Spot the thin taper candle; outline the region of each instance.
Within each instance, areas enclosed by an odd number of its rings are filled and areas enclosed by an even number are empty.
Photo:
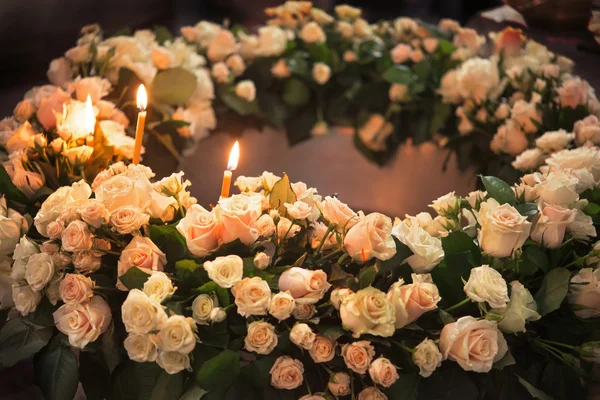
[[[141,151],[143,140],[145,123],[147,112],[146,113],[147,101],[147,96],[145,88],[143,84],[139,88],[137,94],[137,105],[139,110],[136,128],[135,142],[134,153],[132,162],[135,164],[139,164],[141,156]]]
[[[230,192],[230,188],[232,177],[232,172],[237,168],[240,154],[239,143],[236,141],[231,150],[227,168],[224,172],[221,191],[221,197],[229,197]]]

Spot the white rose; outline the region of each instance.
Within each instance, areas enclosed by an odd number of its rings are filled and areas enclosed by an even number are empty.
[[[9,255],[14,251],[23,233],[28,232],[28,222],[21,214],[16,211],[6,207],[6,201],[3,196],[0,200],[0,255]]]
[[[127,205],[136,206],[145,211],[149,206],[151,201],[151,194],[155,193],[146,177],[134,177],[123,174],[119,174],[108,179],[101,183],[95,190],[96,199],[102,202],[111,213],[118,208]],[[160,196],[157,192],[156,195]]]
[[[104,205],[96,199],[90,199],[83,202],[79,205],[79,212],[82,219],[90,225],[95,228],[100,228],[100,226],[107,223],[110,219],[110,215],[108,211]]]
[[[254,102],[256,95],[256,90],[255,86],[253,82],[249,80],[244,80],[237,83],[235,88],[235,92],[237,96],[249,102]]]
[[[280,79],[285,78],[291,76],[291,72],[285,60],[283,59],[279,59],[271,68],[271,72],[275,77]]]
[[[456,196],[454,191],[440,197],[432,202],[429,207],[433,208],[435,212],[441,215],[452,214],[456,214],[460,205],[460,199]]]
[[[527,138],[517,123],[512,120],[509,120],[499,127],[490,144],[490,148],[494,153],[499,154],[503,152],[513,156],[517,156],[527,149],[529,143]]]
[[[215,79],[216,81],[220,83],[224,83],[228,82],[230,76],[230,72],[229,69],[225,63],[226,62],[218,62],[212,66],[211,74]]]
[[[271,377],[271,385],[278,389],[292,390],[302,385],[303,381],[304,367],[300,361],[287,356],[282,356],[277,359],[270,371]]]
[[[358,134],[362,142],[370,149],[374,151],[384,151],[387,147],[387,139],[393,132],[393,125],[385,119],[384,115],[378,114],[372,114],[369,118],[358,130]]]
[[[250,278],[245,278],[235,284],[231,290],[238,308],[238,313],[244,317],[252,315],[266,315],[268,309],[271,296],[271,291],[267,282],[258,277],[254,277]]]
[[[330,302],[335,309],[339,310],[341,304],[346,297],[354,293],[351,289],[347,288],[336,288],[331,292],[330,297]]]
[[[575,217],[573,221],[567,226],[567,230],[573,238],[578,239],[588,240],[592,237],[596,237],[596,230],[594,226],[592,218],[584,213],[583,211],[576,209],[575,212]]]
[[[351,377],[346,373],[338,372],[331,376],[328,384],[328,388],[334,396],[346,396],[352,393]]]
[[[220,29],[214,38],[209,42],[207,50],[207,56],[212,62],[216,62],[225,60],[229,55],[237,51],[238,45],[234,36],[231,32],[225,29]]]
[[[527,217],[523,216],[513,207],[508,204],[501,205],[494,199],[490,199],[481,203],[480,209],[476,214],[477,220],[481,226],[481,228],[478,233],[478,240],[483,250],[491,256],[502,258],[512,255],[516,250],[520,249],[523,244],[527,239],[531,230],[531,223],[527,221]]]
[[[269,267],[271,261],[271,257],[267,254],[264,252],[258,252],[254,258],[253,263],[256,268],[262,270],[268,267]]]
[[[306,350],[310,350],[313,346],[316,336],[312,330],[307,324],[303,323],[296,323],[292,328],[290,332],[290,340],[297,346],[302,348]]]
[[[156,336],[159,350],[171,352],[177,352],[186,354],[192,352],[195,347],[197,339],[195,334],[196,328],[195,321],[191,318],[180,315],[171,315],[162,326]]]
[[[315,22],[310,22],[305,24],[301,30],[299,36],[304,42],[309,43],[324,43],[326,40],[326,36],[324,32],[319,24]]]
[[[538,148],[526,150],[517,156],[515,160],[512,162],[512,166],[516,169],[523,172],[536,170],[539,166],[543,164],[545,157],[544,152]]]
[[[399,378],[398,374],[397,369],[391,362],[391,361],[383,357],[380,357],[372,362],[369,368],[369,374],[374,383],[378,384],[384,387],[389,387],[393,385]]]
[[[429,377],[441,365],[443,357],[438,347],[432,339],[424,339],[420,344],[415,347],[415,350],[412,355],[413,362],[418,366],[420,370],[419,374],[423,377]]]
[[[44,253],[38,253],[30,256],[26,266],[25,278],[32,290],[41,291],[50,281],[54,277],[55,271],[55,267],[51,256]]]
[[[217,206],[214,210],[218,220],[221,222],[220,233],[220,238],[222,243],[227,243],[239,239],[246,245],[250,245],[259,237],[258,232],[254,225],[262,214],[262,204],[264,196],[257,194],[252,196],[242,195],[234,195],[228,198],[221,198]]]
[[[134,236],[131,242],[125,248],[122,252],[118,264],[118,277],[123,276],[131,267],[136,267],[149,274],[153,271],[163,271],[166,263],[166,256],[148,237]],[[123,289],[121,282],[118,281],[117,286]]]
[[[575,170],[583,168],[593,171],[600,161],[600,149],[595,146],[584,146],[569,150],[562,150],[551,155],[546,162],[553,170],[560,169],[571,169]]]
[[[511,282],[511,292],[510,301],[505,309],[500,310],[502,318],[498,324],[499,329],[507,333],[526,332],[525,324],[529,321],[536,321],[542,317],[537,311],[537,305],[528,289],[523,286],[518,280]]]
[[[218,257],[213,261],[206,261],[203,266],[208,273],[210,279],[216,283],[221,287],[226,288],[231,288],[238,282],[242,280],[243,274],[243,261],[238,255],[230,255],[228,256]]]
[[[266,355],[271,353],[278,344],[278,338],[273,325],[267,322],[261,321],[255,321],[249,324],[247,334],[244,341],[246,350],[260,354]]]
[[[353,26],[355,35],[360,38],[366,38],[372,35],[372,29],[368,22],[366,20],[362,19],[358,19],[354,21]]]
[[[331,286],[327,280],[327,274],[322,270],[310,270],[298,267],[293,267],[283,272],[279,279],[278,284],[280,291],[288,291],[298,304],[315,304],[320,300]]]
[[[131,333],[124,341],[124,346],[130,359],[137,362],[155,362],[157,359],[158,352],[155,335],[149,334],[139,334]]]
[[[393,335],[395,328],[395,315],[393,306],[386,298],[386,294],[379,290],[370,286],[346,297],[340,307],[340,314],[343,326],[347,329],[352,331],[353,337],[357,338],[364,334],[369,334],[386,337]]]
[[[168,317],[160,304],[154,299],[149,298],[144,292],[138,289],[132,289],[129,293],[121,308],[122,316],[122,320],[128,333],[146,334],[150,332],[160,330],[166,322]]]
[[[367,387],[362,390],[358,393],[357,400],[388,400],[388,397],[380,391],[377,387],[371,386],[372,387]]]
[[[403,84],[395,84],[397,83],[390,85],[389,94],[388,92],[389,97],[392,102],[400,102],[407,99],[407,98],[409,91],[409,87]]]
[[[305,202],[301,201],[297,201],[292,204],[288,203],[284,203],[288,213],[294,220],[300,220],[307,219],[312,213],[312,207]]]
[[[94,283],[91,278],[85,276],[80,274],[66,274],[64,278],[60,283],[59,288],[59,295],[61,300],[66,304],[78,304],[83,303],[93,297],[94,293],[93,294]]]
[[[261,177],[263,181],[263,188],[266,190],[271,191],[276,183],[282,178],[270,172],[266,171],[264,171],[261,175]]]
[[[262,177],[253,177],[239,176],[234,183],[234,187],[235,186],[242,192],[255,192],[262,187]]]
[[[390,287],[387,293],[387,299],[394,307],[396,319],[395,324],[396,329],[402,328],[415,321],[426,312],[436,309],[441,298],[437,287],[433,282],[430,274],[411,274],[413,283],[405,285],[402,277]]]
[[[194,300],[192,304],[192,317],[198,324],[203,325],[208,325],[211,318],[211,313],[215,306],[213,298],[207,294],[199,294]]]
[[[484,265],[471,269],[469,279],[464,287],[464,291],[470,299],[476,302],[487,302],[492,308],[497,309],[505,307],[509,300],[507,286],[506,282],[500,273],[487,265]]]
[[[323,335],[316,335],[313,345],[309,350],[309,354],[315,363],[322,363],[331,361],[335,355],[335,352],[337,345],[336,341],[327,337]]]
[[[65,87],[68,82],[72,80],[73,74],[73,68],[70,62],[65,57],[61,57],[51,61],[47,72],[47,76],[50,82],[54,85],[62,87]]]
[[[542,200],[546,204],[552,204],[566,207],[579,200],[579,196],[577,192],[577,187],[578,179],[564,171],[558,170],[548,174],[545,180],[535,185],[534,188],[539,197],[538,196],[538,201],[541,205]]]
[[[568,295],[567,299],[570,305],[574,306],[572,311],[580,318],[593,318],[600,315],[600,269],[583,268],[571,278]]]
[[[141,228],[149,223],[149,215],[142,213],[138,206],[125,205],[114,210],[111,215],[110,218],[111,225],[115,228],[118,233],[123,234],[129,234],[141,229]]]
[[[227,317],[226,311],[222,308],[220,307],[216,307],[211,311],[210,318],[212,322],[220,322],[224,321]]]
[[[344,246],[349,255],[356,261],[365,262],[374,258],[384,261],[393,257],[396,253],[396,246],[392,234],[392,222],[390,218],[380,213],[372,213],[364,217],[360,218],[359,222],[350,229],[344,238]]]
[[[191,370],[191,365],[189,355],[178,352],[172,351],[158,351],[156,363],[169,374],[175,374],[185,369]]]
[[[25,280],[26,266],[31,255],[39,253],[39,248],[25,236],[23,236],[15,247],[12,259],[14,260],[11,273],[11,278],[15,281]]]
[[[587,142],[591,142],[596,145],[600,144],[600,123],[596,115],[590,115],[585,118],[574,123],[573,130],[575,134],[576,141],[578,145],[582,145]]]
[[[38,305],[42,298],[41,292],[33,290],[32,288],[27,285],[13,285],[12,290],[12,298],[15,307],[24,317],[30,313],[35,311]]]
[[[566,148],[570,142],[574,139],[575,135],[571,133],[567,133],[564,129],[561,129],[557,131],[548,132],[544,133],[541,137],[537,138],[535,142],[537,147],[548,153],[554,152]]]
[[[536,217],[531,234],[531,239],[539,243],[542,243],[545,247],[552,248],[558,247],[562,244],[567,226],[575,219],[575,211],[557,205],[547,204]]]
[[[529,102],[529,103],[524,100],[517,100],[512,107],[511,112],[511,119],[517,123],[525,133],[535,133],[538,129],[536,125],[533,121],[535,121],[540,124],[542,123],[542,119],[541,112],[537,108],[537,104],[533,102]]]
[[[272,217],[268,214],[264,214],[254,223],[253,227],[256,231],[259,237],[264,238],[270,238],[275,232],[276,228]]]
[[[462,97],[466,99],[471,99],[478,104],[487,99],[493,89],[497,88],[499,84],[499,75],[496,63],[488,59],[476,58],[471,58],[463,63],[459,68],[456,77],[459,92]]]
[[[410,225],[402,221],[393,227],[392,234],[401,242],[408,246],[413,254],[404,261],[409,264],[414,272],[419,273],[424,273],[429,272],[443,260],[444,253],[440,239],[432,236],[422,228],[415,224]]]
[[[317,8],[311,8],[310,13],[310,14],[313,19],[313,20],[322,25],[330,24],[334,21],[333,17],[322,10]]]
[[[275,26],[263,26],[258,29],[258,45],[255,51],[256,55],[266,57],[280,56],[286,49],[288,40],[288,36],[284,30]]]
[[[147,296],[156,300],[157,302],[162,303],[166,299],[174,294],[176,289],[169,278],[164,272],[158,271],[152,271],[151,275],[146,281],[143,286],[143,291]]]
[[[470,316],[460,317],[457,321],[445,325],[441,333],[439,343],[440,349],[445,359],[449,359],[455,361],[466,371],[472,371],[482,373],[486,373],[490,371],[494,362],[498,361],[503,358],[508,349],[506,341],[501,333],[497,328],[496,322],[485,320],[478,320]],[[477,343],[477,346],[469,346],[470,343]]]
[[[367,372],[375,353],[374,347],[367,341],[364,340],[342,345],[342,349],[341,354],[347,367],[357,373],[363,375]]]
[[[312,74],[313,78],[318,84],[323,85],[329,81],[331,74],[331,69],[326,63],[318,62],[313,65]]]
[[[89,302],[78,304],[65,304],[53,313],[54,322],[58,330],[68,336],[70,346],[82,349],[89,343],[97,340],[99,336],[107,330],[112,320],[112,315],[109,307],[105,300],[99,296],[93,296]]]
[[[269,312],[272,316],[281,321],[289,318],[294,310],[296,304],[295,300],[292,296],[289,291],[283,291],[273,295],[270,301]]]

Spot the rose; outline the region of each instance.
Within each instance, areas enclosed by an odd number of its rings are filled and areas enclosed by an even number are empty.
[[[576,108],[579,105],[585,105],[588,101],[588,96],[589,86],[587,82],[577,77],[576,78],[566,79],[563,81],[561,87],[556,90],[559,98],[560,104],[564,107]]]
[[[449,359],[455,361],[466,371],[472,371],[482,373],[486,373],[491,370],[493,363],[501,359],[507,352],[507,344],[502,334],[497,328],[496,322],[487,320],[478,320],[470,316],[460,317],[456,322],[446,324],[442,330],[439,342],[440,349],[443,355],[444,359]]]
[[[477,54],[480,48],[485,42],[485,38],[479,36],[475,30],[470,28],[461,28],[459,27],[454,36],[453,43],[455,46],[464,48],[468,49],[471,54]]]
[[[312,74],[313,79],[320,85],[323,85],[328,82],[331,76],[331,69],[326,63],[318,62],[313,65]]]
[[[198,324],[203,325],[208,325],[211,318],[211,312],[215,306],[213,298],[207,294],[199,294],[194,300],[192,304],[192,317]]]
[[[28,222],[21,214],[14,210],[7,208],[5,199],[3,196],[0,200],[0,255],[7,255],[13,253],[14,250],[19,241],[21,234],[28,231]],[[3,216],[3,210],[6,210]]]
[[[221,322],[225,320],[227,316],[226,312],[223,308],[219,307],[216,307],[211,311],[210,316],[211,321],[216,322]]]
[[[287,32],[280,28],[275,26],[266,26],[258,28],[258,45],[254,53],[258,56],[266,57],[279,56],[285,51],[288,41]]]
[[[220,29],[214,38],[208,43],[207,54],[210,61],[215,62],[222,61],[226,59],[230,54],[235,53],[238,47],[236,40],[233,34],[229,31],[225,29]]]
[[[84,274],[93,272],[98,270],[101,266],[101,257],[94,255],[94,252],[88,251],[83,251],[74,254],[72,258],[72,262],[74,266],[77,271]],[[71,258],[66,257],[66,253],[57,254],[57,257],[64,259],[66,265]]]
[[[409,247],[413,254],[403,261],[409,264],[414,272],[419,273],[425,273],[431,271],[435,266],[441,262],[444,256],[444,252],[442,248],[442,244],[440,239],[432,236],[427,231],[415,224],[408,224],[404,221],[400,221],[393,227],[392,234],[401,242]]]
[[[440,30],[448,32],[455,32],[459,30],[460,26],[460,25],[457,21],[450,19],[444,18],[439,21],[438,26]]]
[[[487,265],[483,265],[478,267],[471,269],[469,279],[464,287],[464,291],[470,299],[476,302],[487,302],[492,308],[497,309],[505,307],[509,300],[508,295],[508,291],[506,282],[500,273]]]
[[[495,53],[498,54],[502,53],[503,57],[511,57],[519,55],[521,48],[524,43],[526,39],[524,35],[522,35],[522,30],[510,27],[506,27],[500,32],[495,35],[494,40],[495,49]]]
[[[325,336],[320,334],[315,337],[313,344],[309,350],[309,354],[315,363],[322,363],[331,361],[335,355],[335,350],[337,346],[336,341]]]
[[[528,237],[531,229],[531,223],[527,221],[527,217],[523,216],[512,206],[507,204],[500,205],[495,199],[491,198],[480,204],[480,210],[475,212],[477,220],[481,226],[481,228],[478,233],[478,240],[483,250],[490,255],[498,258],[508,257],[521,247]]]
[[[294,309],[296,304],[295,300],[292,296],[289,291],[282,291],[272,296],[269,307],[269,314],[281,321],[286,319],[290,317]]]
[[[524,132],[521,129],[518,124],[511,120],[507,120],[504,124],[499,127],[497,132],[490,143],[490,148],[494,153],[499,154],[503,152],[513,156],[517,156],[527,149],[529,144]]]
[[[188,355],[179,352],[165,351],[159,351],[156,362],[163,369],[169,374],[175,374],[185,369],[191,369],[190,359]]]
[[[353,20],[360,17],[362,12],[362,10],[361,9],[344,4],[340,5],[335,6],[334,10],[337,16],[341,19],[348,19]]]
[[[370,149],[374,151],[384,151],[387,147],[387,139],[393,132],[393,125],[385,119],[387,118],[380,114],[372,114],[369,118],[358,130],[358,134],[363,143]]]
[[[600,144],[600,122],[596,115],[590,115],[585,118],[576,122],[575,123],[573,129],[575,136],[576,141],[578,145],[582,145],[589,141],[596,145]]]
[[[419,374],[423,377],[429,377],[441,365],[443,357],[438,347],[432,339],[424,339],[420,344],[415,347],[415,350],[412,355],[413,362],[418,366],[420,370]]]
[[[293,326],[290,332],[290,340],[297,346],[302,348],[306,350],[310,350],[312,348],[316,338],[316,335],[308,325],[304,323],[298,323]]]
[[[146,281],[143,286],[143,291],[148,297],[153,298],[158,302],[161,303],[166,299],[174,294],[176,289],[169,278],[164,272],[158,271],[152,271],[151,275]]]
[[[312,8],[310,11],[310,14],[313,19],[313,20],[322,25],[326,25],[332,23],[335,19],[330,15],[324,11],[320,9],[316,8]]]
[[[271,68],[271,73],[277,78],[281,79],[289,77],[291,74],[291,72],[285,60],[283,59],[279,59]]]
[[[218,62],[212,66],[211,73],[217,82],[221,83],[225,83],[229,80],[230,74],[230,73],[229,69],[225,63],[226,62]]]
[[[271,353],[278,343],[278,338],[275,332],[275,327],[270,323],[262,321],[253,321],[248,327],[247,335],[244,340],[246,350],[260,354],[266,355]]]
[[[70,222],[66,229],[62,232],[61,237],[62,247],[64,251],[76,252],[88,250],[92,249],[92,243],[93,235],[89,230],[87,224],[82,221],[76,220],[71,222]]]
[[[30,256],[26,266],[25,278],[32,290],[41,291],[51,280],[55,273],[55,267],[51,256],[44,253],[38,253]]]
[[[137,362],[155,362],[157,358],[158,352],[155,335],[149,334],[139,334],[131,333],[124,341],[124,346],[130,359]]]
[[[366,373],[372,360],[375,355],[374,347],[367,341],[363,340],[343,345],[341,353],[347,367],[357,373],[362,375]]]
[[[418,49],[414,50],[412,50],[410,55],[411,61],[415,62],[413,63],[418,63],[422,61],[424,57],[424,55],[422,51]]]
[[[400,102],[407,99],[409,92],[409,87],[403,84],[392,84],[390,87],[388,94],[391,101],[394,102]]]
[[[25,99],[18,103],[13,112],[17,121],[22,123],[28,120],[34,114],[36,110],[32,100],[30,99]]]
[[[266,315],[269,305],[271,293],[268,283],[259,277],[253,277],[251,278],[245,278],[234,285],[231,290],[238,308],[238,313],[244,317],[252,315]]]
[[[322,270],[309,270],[298,267],[292,267],[282,273],[279,279],[278,284],[280,291],[288,291],[298,304],[314,304],[320,300],[331,286],[327,281],[327,274]]]
[[[548,153],[554,152],[566,148],[570,142],[574,139],[575,135],[571,133],[567,133],[564,129],[561,129],[557,131],[551,131],[544,133],[541,137],[537,138],[535,142],[536,146],[545,152]]]
[[[575,219],[575,211],[557,205],[547,204],[536,217],[531,234],[531,239],[549,248],[554,248],[558,247],[562,244],[567,226]]]
[[[591,171],[597,165],[600,160],[600,150],[594,146],[584,146],[569,150],[563,150],[552,154],[546,162],[551,168],[551,170],[567,169],[571,169],[575,170],[585,168]]]
[[[11,273],[11,277],[13,281],[19,281],[25,279],[26,271],[26,266],[31,255],[39,253],[38,247],[32,242],[24,236],[23,236],[15,247],[12,259],[14,260]]]
[[[178,222],[177,229],[186,240],[187,246],[191,253],[199,257],[203,257],[218,247],[218,229],[219,225],[214,213],[206,210],[199,205],[194,204],[188,209],[185,217]]]
[[[300,320],[308,320],[313,317],[316,312],[316,306],[313,304],[302,304],[296,303],[295,309],[294,310],[292,314],[295,319]]]
[[[118,275],[119,277],[125,274],[130,268],[135,267],[145,270],[145,272],[150,273],[150,271],[163,271],[166,263],[166,256],[149,238],[138,236],[134,236],[132,240],[124,249],[119,259],[118,266]],[[120,286],[120,280],[117,285]]]
[[[354,62],[358,60],[358,57],[356,53],[350,50],[346,50],[343,55],[343,59],[345,62],[350,63]]]
[[[167,49],[161,47],[157,47],[151,50],[150,57],[152,62],[156,68],[161,69],[167,69],[172,62],[173,58],[171,54]]]
[[[26,316],[30,313],[35,311],[42,298],[41,292],[33,290],[30,286],[26,285],[13,285],[12,290],[12,299],[14,303],[15,308],[22,314],[20,315]]]
[[[68,92],[75,92],[75,97],[78,101],[83,102],[90,96],[92,103],[96,103],[103,97],[109,94],[112,86],[108,80],[98,77],[88,77],[86,78],[78,78],[68,85]]]
[[[344,246],[349,255],[355,260],[363,263],[375,257],[376,258],[383,261],[388,260],[396,254],[396,246],[392,234],[392,222],[390,218],[380,213],[372,213],[364,217],[360,218],[359,222],[350,229],[344,238]]]
[[[280,217],[276,228],[277,232],[278,239],[280,243],[287,239],[294,237],[301,229],[301,227],[290,220],[284,217]]]
[[[288,213],[292,219],[297,220],[302,220],[307,219],[311,215],[312,211],[312,207],[305,202],[301,201],[297,201],[292,204],[288,203],[284,203]]]
[[[238,83],[235,87],[235,94],[239,97],[249,102],[254,102],[256,95],[256,90],[255,86],[253,82],[249,80],[243,80]]]
[[[341,35],[342,37],[346,39],[350,39],[353,35],[354,34],[354,30],[353,25],[345,21],[339,21],[337,24],[336,29]]]
[[[463,63],[457,70],[456,79],[460,95],[465,99],[470,99],[478,104],[487,99],[491,91],[499,85],[499,76],[497,64],[491,60],[479,58],[471,58]]]
[[[412,49],[409,45],[403,44],[398,44],[390,51],[390,55],[392,60],[394,64],[399,64],[403,63],[409,59]]]
[[[65,57],[61,57],[51,61],[47,72],[47,76],[50,82],[54,85],[64,87],[66,83],[72,79],[73,69],[71,64]]]
[[[369,387],[367,387],[362,390],[358,395],[357,400],[388,400],[388,397],[384,394],[377,388],[373,386]]]
[[[139,207],[130,205],[125,205],[114,210],[110,218],[111,225],[121,234],[128,234],[140,229],[143,226],[147,225],[149,221],[149,216],[141,211]]]
[[[147,209],[151,201],[150,194],[154,192],[148,180],[141,177],[135,179],[129,176],[123,174],[119,174],[109,178],[102,182],[95,190],[96,199],[102,202],[111,213],[118,208],[127,205],[136,206],[143,210]]]
[[[264,214],[253,224],[253,228],[257,231],[258,237],[265,238],[269,238],[275,233],[276,227],[274,223],[273,219],[269,214]]]
[[[353,337],[357,338],[364,333],[379,336],[388,337],[394,334],[395,326],[395,318],[394,307],[386,298],[385,293],[370,286],[346,297],[340,307],[340,315],[344,328],[352,331]]]
[[[567,299],[570,305],[573,306],[573,312],[580,318],[586,319],[600,316],[600,269],[583,268],[571,278]]]
[[[71,100],[71,95],[59,88],[57,88],[53,93],[46,97],[42,98],[36,115],[41,124],[45,130],[50,130],[56,127],[57,122],[56,118],[56,114],[59,114],[63,112],[63,105]]]
[[[258,237],[258,232],[254,225],[262,214],[262,206],[263,196],[258,194],[249,196],[245,195],[234,195],[228,198],[221,198],[215,210],[216,217],[221,221],[220,238],[223,243],[227,243],[239,239],[246,245],[252,244]]]
[[[352,391],[351,382],[351,378],[347,373],[339,372],[332,375],[328,383],[328,388],[334,396],[338,397],[339,396],[345,396],[350,395]]]
[[[197,339],[194,332],[197,330],[194,320],[191,318],[180,315],[171,315],[165,322],[160,329],[156,337],[159,350],[170,352],[172,351],[186,354],[191,352],[195,347]]]
[[[227,67],[229,67],[235,76],[240,76],[245,71],[246,67],[245,63],[243,59],[240,55],[236,54],[234,54],[227,58],[226,63]],[[275,27],[274,27],[274,29],[279,29]]]
[[[65,304],[53,313],[54,322],[58,330],[68,336],[68,339],[71,346],[82,349],[89,343],[94,341],[107,330],[112,320],[112,315],[109,306],[101,296],[93,296],[89,302],[78,304]]]
[[[79,207],[79,212],[82,219],[90,225],[95,228],[100,228],[100,226],[107,223],[111,217],[108,211],[104,205],[97,200],[93,199],[89,199],[81,203]]]
[[[330,297],[330,302],[333,307],[337,310],[339,310],[341,304],[344,299],[348,296],[355,293],[350,289],[348,288],[336,288],[331,292]]]
[[[525,324],[529,321],[536,321],[542,317],[537,311],[537,305],[528,289],[523,286],[518,280],[511,282],[511,292],[510,301],[505,309],[500,310],[502,318],[498,323],[499,329],[507,333],[526,332]]]
[[[335,197],[327,196],[323,200],[319,205],[319,208],[323,214],[324,218],[331,224],[337,224],[338,230],[342,231],[350,228],[359,221],[355,212],[350,209],[347,205],[339,200]]]
[[[435,38],[427,38],[423,40],[423,46],[428,53],[434,53],[438,46],[438,40]]]
[[[271,259],[269,255],[264,252],[260,252],[258,253],[257,253],[253,260],[253,263],[256,268],[262,270],[266,268],[270,265]]]
[[[431,208],[438,214],[442,215],[457,214],[460,207],[460,199],[456,196],[454,191],[440,197],[432,202],[429,206]]]
[[[26,195],[28,199],[32,199],[40,188],[44,186],[45,180],[43,176],[35,172],[28,171],[22,168],[14,169],[14,174],[12,174],[11,179],[14,185],[22,192]]]
[[[399,378],[398,372],[396,367],[387,359],[383,357],[380,357],[372,362],[369,368],[369,374],[374,383],[378,384],[384,387],[389,387],[393,385]]]
[[[324,43],[326,40],[326,36],[319,24],[317,22],[311,21],[304,25],[299,34],[299,36],[304,42],[309,43]]]
[[[282,356],[277,359],[270,371],[271,377],[271,385],[278,389],[292,390],[303,384],[304,365],[298,360],[287,356]]]
[[[559,206],[567,206],[579,200],[579,196],[576,190],[577,189],[578,179],[564,171],[558,170],[549,173],[545,180],[535,185],[534,188],[539,197],[538,201]]]
[[[167,321],[167,316],[161,305],[154,299],[149,298],[145,293],[138,289],[132,289],[123,303],[121,308],[122,314],[122,319],[126,329],[130,333],[145,334],[154,331],[160,330]]]
[[[80,274],[66,274],[64,279],[60,282],[59,291],[59,295],[62,301],[66,304],[79,304],[84,302],[93,297],[94,293],[93,294],[94,283],[91,278],[85,276]]]
[[[511,120],[517,123],[525,133],[533,133],[537,132],[538,128],[534,121],[540,124],[542,123],[542,116],[537,107],[537,103],[533,102],[526,102],[525,100],[519,99],[513,105],[511,111]]]
[[[531,171],[537,169],[541,165],[542,165],[545,158],[543,151],[537,148],[526,150],[517,156],[515,160],[512,162],[512,166],[516,169],[520,171]]]
[[[394,306],[396,318],[395,325],[396,329],[400,329],[416,320],[425,312],[433,310],[437,308],[437,303],[441,300],[437,286],[433,282],[430,274],[412,274],[413,284],[404,285],[403,278],[392,285],[387,293],[387,299]]]
[[[253,177],[239,176],[234,183],[234,187],[235,186],[242,192],[255,192],[262,188],[262,177]]]
[[[243,261],[239,256],[233,255],[218,257],[212,261],[206,261],[203,266],[209,276],[209,278],[222,288],[230,288],[238,282],[242,280],[243,272]]]

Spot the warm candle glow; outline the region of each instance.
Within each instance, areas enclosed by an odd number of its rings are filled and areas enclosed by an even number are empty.
[[[238,165],[240,154],[239,142],[237,141],[236,141],[231,150],[227,168],[228,171],[232,171],[236,169]]]
[[[140,110],[141,111],[145,111],[147,107],[147,93],[144,85],[142,84],[141,84],[138,89],[137,94],[137,106]]]
[[[85,128],[87,132],[93,134],[95,130],[95,126],[96,120],[94,111],[90,95],[88,94],[86,102],[85,111]]]

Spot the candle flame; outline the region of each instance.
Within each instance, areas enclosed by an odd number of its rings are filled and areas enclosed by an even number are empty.
[[[236,169],[238,165],[240,154],[239,142],[237,141],[236,141],[231,150],[227,168],[227,170],[232,171]]]
[[[88,94],[86,102],[85,111],[85,125],[86,131],[91,133],[92,134],[94,133],[96,120],[94,110],[91,99],[90,95]]]
[[[141,111],[145,111],[147,106],[147,93],[144,85],[142,84],[141,84],[138,89],[137,94],[137,106],[140,110]]]

